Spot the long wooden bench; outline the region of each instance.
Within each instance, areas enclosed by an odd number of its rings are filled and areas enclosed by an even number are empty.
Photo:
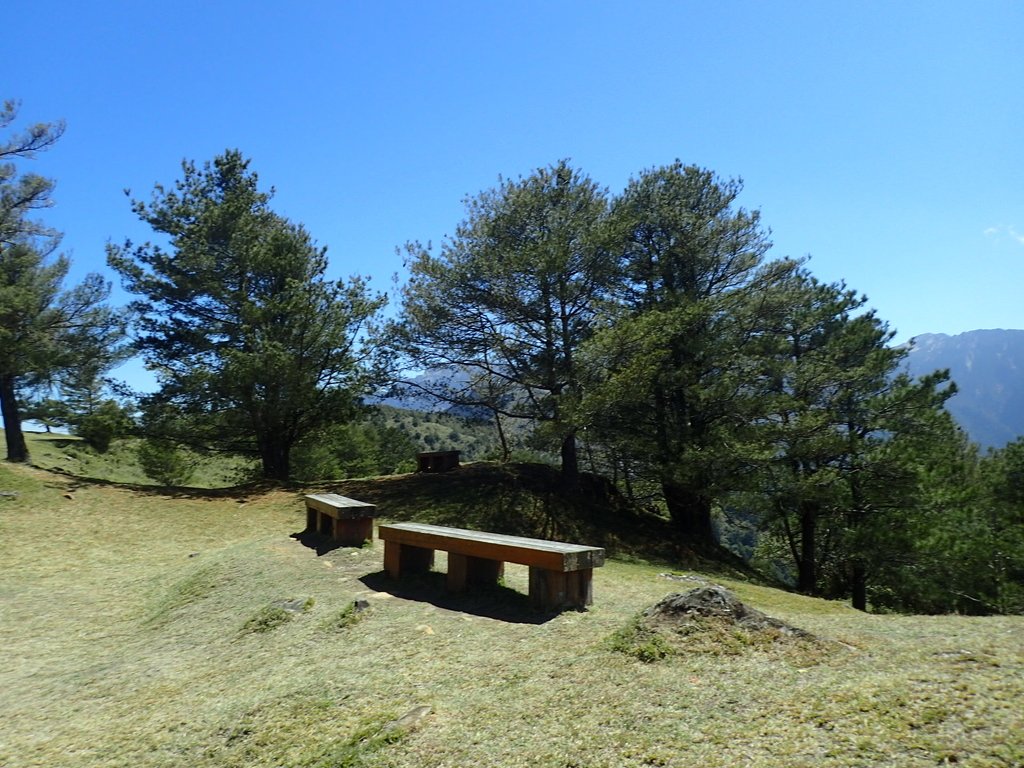
[[[470,584],[495,583],[503,574],[505,561],[529,566],[529,595],[534,606],[542,610],[555,610],[566,607],[579,608],[592,604],[592,570],[604,564],[604,550],[600,548],[478,531],[412,523],[379,525],[378,537],[385,542],[384,565],[389,576],[396,579],[407,573],[428,571],[433,567],[435,550],[448,552],[447,589],[462,593]]]

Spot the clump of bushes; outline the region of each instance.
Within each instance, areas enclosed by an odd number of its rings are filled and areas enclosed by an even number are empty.
[[[191,478],[195,470],[195,463],[186,453],[173,443],[151,439],[147,439],[139,444],[137,451],[137,457],[140,465],[146,476],[162,485],[171,486],[178,486],[186,484]]]

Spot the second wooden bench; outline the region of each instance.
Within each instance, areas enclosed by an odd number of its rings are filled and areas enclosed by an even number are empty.
[[[529,593],[532,603],[541,610],[555,610],[566,607],[581,608],[592,603],[592,569],[604,565],[604,552],[602,548],[455,528],[413,523],[379,525],[378,537],[385,542],[384,565],[389,576],[397,578],[406,573],[428,571],[433,565],[435,549],[448,552],[447,588],[460,593],[473,583],[495,583],[503,574],[505,561],[529,566]]]

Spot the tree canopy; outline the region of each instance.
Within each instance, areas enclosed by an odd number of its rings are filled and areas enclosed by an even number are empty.
[[[401,322],[396,326],[397,343],[413,365],[422,368],[450,367],[469,374],[464,386],[436,391],[439,397],[464,404],[485,406],[499,415],[534,420],[548,430],[560,452],[564,476],[571,478],[577,473],[575,406],[582,394],[576,352],[591,332],[599,302],[607,295],[615,264],[604,231],[607,206],[605,194],[593,181],[563,161],[514,181],[507,181],[467,201],[467,216],[436,257],[414,242],[408,247],[410,279],[404,291]]]
[[[63,286],[70,264],[68,257],[57,253],[60,235],[32,217],[32,212],[51,206],[52,181],[31,173],[19,174],[14,160],[30,158],[53,145],[63,133],[63,123],[38,123],[0,144],[0,408],[4,421],[8,461],[27,461],[28,451],[21,426],[27,391],[49,390],[88,369],[98,373],[106,370],[118,359],[124,334],[123,320],[106,305],[110,285],[98,274],[89,274],[81,284],[65,291]],[[0,111],[0,128],[8,128],[17,116],[17,104],[8,100]]]
[[[757,214],[735,206],[741,182],[720,180],[710,171],[677,163],[640,173],[614,202],[611,213],[620,267],[615,301],[586,353],[593,378],[585,404],[595,435],[632,462],[638,473],[659,484],[667,510],[680,535],[697,546],[713,544],[712,509],[716,496],[725,490],[736,473],[748,394],[749,341],[758,331],[760,296],[776,277],[792,268],[789,263],[766,265],[763,260],[771,244]]]
[[[316,245],[305,229],[270,210],[271,193],[260,191],[257,177],[239,151],[228,151],[200,167],[184,161],[182,178],[170,189],[157,185],[150,202],[133,201],[133,211],[167,242],[108,246],[108,262],[122,277],[126,289],[141,297],[131,303],[140,330],[137,347],[159,379],[160,391],[143,399],[145,429],[189,444],[258,454],[265,477],[284,480],[289,478],[291,449],[302,437],[346,419],[367,389],[370,370],[363,338],[368,324],[385,300],[371,293],[365,279],[327,280],[326,249]]]

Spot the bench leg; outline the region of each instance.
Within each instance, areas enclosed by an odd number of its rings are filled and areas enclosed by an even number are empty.
[[[361,546],[367,541],[373,541],[373,517],[364,517],[366,518],[339,519],[334,522],[334,538],[341,544],[347,546]]]
[[[532,605],[541,610],[548,611],[566,607],[575,608],[583,608],[593,603],[592,586],[592,568],[568,572],[552,571],[530,566],[529,573],[529,593]]]
[[[312,533],[316,533],[318,529],[318,524],[319,514],[317,510],[308,506],[306,508],[306,532]]]
[[[448,569],[446,583],[448,590],[454,592],[464,592],[468,584],[477,585],[495,584],[504,574],[504,561],[494,560],[452,553],[448,553]]]
[[[434,565],[434,550],[432,549],[400,544],[386,539],[385,543],[384,562],[385,569],[389,576],[396,579],[407,573],[421,573],[428,572]]]

